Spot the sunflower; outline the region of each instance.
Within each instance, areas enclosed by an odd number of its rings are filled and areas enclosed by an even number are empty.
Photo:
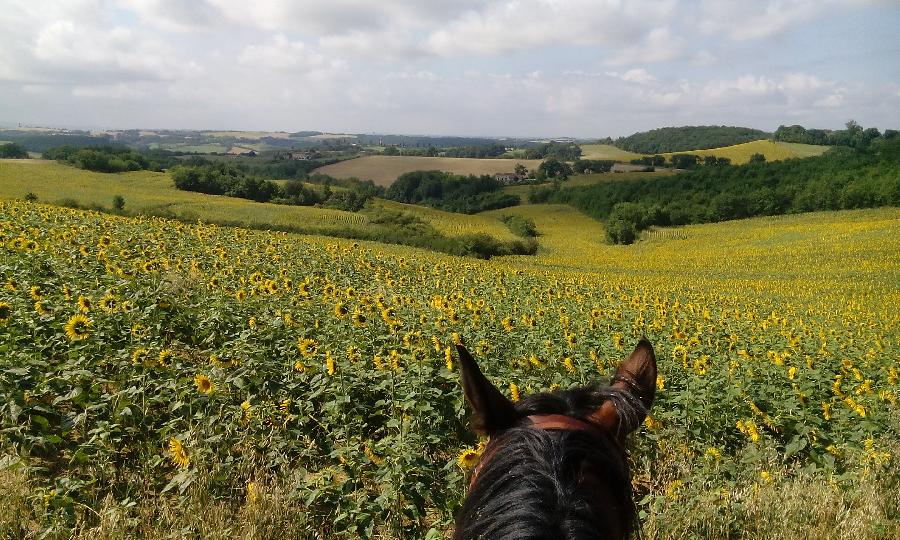
[[[169,349],[163,349],[159,351],[158,360],[158,365],[161,367],[165,367],[168,363],[170,359],[174,357],[174,352]]]
[[[101,299],[99,304],[100,304],[101,309],[109,313],[117,312],[119,303],[116,297],[111,292],[107,292]]]
[[[335,373],[335,363],[329,351],[326,355],[326,370],[329,376],[333,376]]]
[[[91,301],[86,296],[80,295],[77,302],[79,310],[82,314],[86,314],[90,311],[91,307]]]
[[[171,437],[168,442],[168,447],[173,463],[179,467],[183,468],[189,465],[190,460],[181,442],[174,437]]]
[[[90,329],[93,323],[83,314],[79,313],[70,318],[65,326],[65,332],[71,341],[76,341],[86,339],[90,334]]]
[[[0,324],[4,324],[8,323],[11,318],[12,313],[12,309],[10,304],[6,302],[0,302]]]
[[[245,290],[243,288],[241,289],[240,289],[236,292],[235,297],[238,301],[243,301],[247,298],[247,294]]]
[[[40,301],[41,299],[42,290],[41,290],[40,286],[32,286],[30,289],[30,294],[32,299],[36,302]]]
[[[358,327],[362,327],[366,325],[367,319],[365,315],[361,311],[357,311],[352,315],[351,320],[354,325]]]
[[[346,316],[349,312],[346,306],[343,302],[339,302],[335,304],[333,311],[336,318],[342,318]]]
[[[470,470],[480,461],[481,453],[474,449],[470,448],[466,448],[460,452],[457,458],[457,465],[464,470]]]
[[[248,423],[252,417],[252,406],[249,400],[245,400],[240,404],[241,412],[242,422]]]
[[[315,340],[307,338],[298,338],[298,346],[303,357],[309,357],[315,354],[317,350],[317,343]]]
[[[518,402],[520,398],[520,395],[519,390],[516,384],[512,383],[509,384],[509,389],[512,401],[514,402]]]
[[[203,374],[197,374],[194,378],[194,383],[198,391],[205,394],[211,394],[215,389],[213,382],[207,376]]]
[[[34,308],[38,315],[43,316],[48,314],[49,312],[44,306],[42,302],[37,300],[34,304]]]

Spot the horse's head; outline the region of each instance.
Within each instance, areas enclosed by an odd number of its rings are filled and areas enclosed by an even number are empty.
[[[515,403],[506,398],[482,373],[475,361],[463,346],[458,346],[462,383],[465,396],[473,411],[472,428],[490,438],[485,450],[471,477],[469,494],[457,519],[455,539],[552,539],[626,538],[635,524],[635,509],[631,493],[631,484],[624,447],[624,437],[643,422],[654,400],[657,372],[654,351],[648,340],[642,339],[630,356],[621,363],[608,387],[597,384],[573,389],[531,395]]]

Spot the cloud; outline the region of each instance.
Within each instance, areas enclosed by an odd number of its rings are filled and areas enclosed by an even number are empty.
[[[668,61],[681,57],[685,54],[686,44],[685,39],[672,33],[668,26],[652,29],[641,42],[621,49],[605,61],[608,65],[642,64]]]
[[[491,2],[483,10],[471,10],[430,33],[425,46],[426,50],[441,56],[453,56],[463,54],[497,54],[563,44],[584,46],[610,44],[628,44],[639,41],[646,31],[673,15],[677,3],[673,0],[654,2],[637,0],[625,3],[614,0],[597,1],[573,0],[562,2],[551,0],[521,0],[512,2]]]
[[[604,73],[608,76],[616,78],[625,81],[640,84],[645,84],[652,83],[657,81],[656,77],[655,77],[642,68],[636,68],[623,73],[614,72],[614,71]]]
[[[851,8],[873,3],[868,0],[771,0],[748,2],[744,0],[703,0],[698,8],[699,28],[706,34],[724,34],[736,41],[760,39],[783,33],[793,27],[835,10]]]

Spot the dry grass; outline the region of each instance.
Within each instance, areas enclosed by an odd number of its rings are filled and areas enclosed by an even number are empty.
[[[621,149],[612,145],[602,144],[586,144],[581,146],[583,159],[606,159],[624,161],[628,161],[642,157],[644,154],[636,153]]]
[[[344,161],[320,168],[315,171],[338,178],[354,177],[372,180],[378,185],[389,186],[402,174],[419,170],[438,170],[461,175],[479,175],[512,172],[516,164],[520,163],[530,170],[537,168],[541,161],[537,160],[454,158],[402,156],[367,156]]]
[[[661,154],[667,158],[674,154],[692,154],[700,156],[706,156],[713,155],[717,157],[725,157],[731,159],[732,163],[736,165],[747,163],[752,155],[758,153],[766,156],[767,161],[777,161],[786,159],[811,157],[822,154],[831,147],[796,143],[775,142],[768,140],[758,140],[746,143],[724,147],[701,150],[665,153]]]

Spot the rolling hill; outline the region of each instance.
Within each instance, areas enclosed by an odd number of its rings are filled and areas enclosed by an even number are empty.
[[[540,165],[540,160],[452,158],[403,156],[365,156],[325,166],[313,171],[339,178],[354,177],[365,180],[373,180],[377,185],[388,186],[395,181],[398,176],[405,173],[420,170],[436,170],[463,175],[479,175],[512,172],[516,164],[520,163],[531,170]]]

